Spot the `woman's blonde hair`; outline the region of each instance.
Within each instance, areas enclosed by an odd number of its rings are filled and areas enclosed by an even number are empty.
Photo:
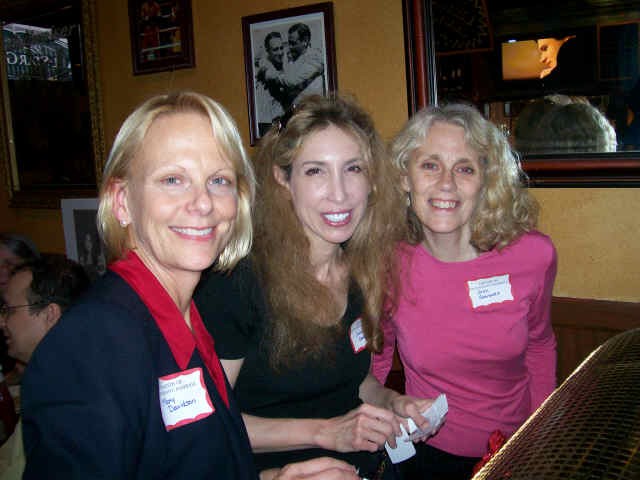
[[[310,246],[302,226],[294,210],[288,190],[275,179],[274,168],[281,168],[288,179],[292,164],[303,144],[310,136],[330,126],[337,127],[349,135],[359,144],[371,189],[365,214],[351,238],[342,246],[348,262],[351,280],[355,282],[364,296],[363,328],[371,350],[378,351],[383,341],[379,321],[385,296],[391,284],[394,243],[403,237],[404,222],[397,220],[401,197],[399,193],[399,179],[387,159],[384,147],[370,117],[352,98],[334,94],[328,97],[308,96],[262,138],[256,160],[256,168],[258,179],[258,198],[254,215],[255,245],[252,255],[255,267],[261,281],[272,319],[269,342],[271,364],[276,368],[293,364],[303,358],[319,357],[326,353],[327,342],[339,329],[329,327],[335,325],[341,314],[330,290],[316,279],[310,263]]]
[[[393,164],[401,175],[408,175],[407,169],[416,149],[422,145],[434,123],[439,122],[463,127],[468,145],[479,154],[481,160],[483,184],[478,203],[471,221],[471,244],[483,252],[495,248],[501,249],[523,233],[536,227],[539,206],[524,184],[526,177],[515,154],[512,150],[505,135],[494,125],[485,119],[475,107],[459,103],[452,103],[444,106],[430,106],[416,113],[394,139],[391,146],[391,156]],[[411,208],[407,206],[408,241],[414,245],[424,240],[424,233],[422,224]]]
[[[222,154],[233,164],[237,178],[238,209],[232,235],[228,243],[219,256],[216,265],[217,269],[228,269],[235,265],[239,259],[247,255],[251,247],[252,238],[251,208],[253,203],[255,188],[255,178],[251,164],[245,152],[236,124],[230,115],[219,103],[204,95],[188,91],[180,91],[152,97],[139,106],[124,122],[117,135],[105,166],[100,189],[97,221],[99,231],[106,248],[109,262],[123,257],[131,247],[127,228],[123,228],[115,217],[114,210],[113,185],[118,181],[126,181],[130,173],[135,158],[152,123],[161,115],[191,112],[201,114],[211,120],[212,134],[218,144]]]

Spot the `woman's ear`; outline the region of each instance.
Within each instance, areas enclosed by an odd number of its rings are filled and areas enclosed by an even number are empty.
[[[119,179],[115,179],[110,186],[110,194],[112,198],[112,202],[113,214],[120,224],[127,225],[131,223],[131,217],[128,206],[128,186],[126,181]]]
[[[402,188],[405,192],[410,193],[411,189],[408,174],[409,173],[405,172],[400,175],[401,186]]]
[[[277,183],[288,189],[289,189],[289,179],[287,178],[287,174],[285,170],[281,167],[277,165],[273,165],[273,174],[275,179]]]

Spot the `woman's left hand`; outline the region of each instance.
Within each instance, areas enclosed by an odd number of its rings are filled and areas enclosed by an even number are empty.
[[[393,429],[398,430],[401,423],[408,432],[408,426],[407,417],[412,418],[417,427],[421,429],[427,429],[429,422],[421,414],[432,405],[435,399],[419,398],[401,394],[384,386],[370,373],[369,373],[360,386],[360,397],[363,401],[392,411],[399,425]],[[392,433],[387,439],[390,446],[395,449],[395,433]]]
[[[408,431],[408,426],[406,420],[407,417],[412,418],[418,428],[423,429],[427,429],[429,426],[429,422],[421,414],[432,405],[435,399],[430,399],[418,398],[406,395],[397,395],[391,401],[391,407],[396,416],[402,418],[398,419],[404,424],[406,430]]]

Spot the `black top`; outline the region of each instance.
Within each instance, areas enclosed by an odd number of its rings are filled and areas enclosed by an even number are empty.
[[[257,476],[252,460],[249,442],[239,411],[232,397],[228,409],[220,396],[196,348],[186,369],[200,368],[205,387],[215,410],[211,415],[170,430],[166,429],[162,417],[159,393],[159,378],[176,373],[180,370],[162,333],[142,300],[121,277],[109,271],[96,284],[85,299],[65,313],[36,349],[23,377],[23,426],[26,460],[25,479],[59,478],[72,479],[234,479],[256,480]]]
[[[261,288],[249,262],[245,260],[241,262],[230,275],[213,273],[204,278],[194,296],[205,325],[216,341],[216,351],[221,359],[234,359],[245,358],[235,386],[235,394],[242,412],[266,418],[330,418],[343,415],[360,405],[359,387],[368,373],[370,364],[370,353],[365,349],[358,353],[354,352],[349,335],[350,326],[360,317],[363,307],[362,296],[352,288],[349,294],[347,308],[341,323],[343,332],[329,351],[333,352],[332,357],[315,361],[309,360],[283,371],[275,372],[270,368],[264,341],[268,333],[268,316]],[[317,449],[255,454],[258,469],[282,466],[290,462],[327,455],[345,460],[365,471],[374,470],[379,456],[365,452],[344,454]]]

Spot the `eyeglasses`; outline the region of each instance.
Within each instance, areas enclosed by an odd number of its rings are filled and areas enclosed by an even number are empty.
[[[36,303],[20,305],[10,306],[12,305],[2,304],[0,307],[0,317],[4,318],[8,318],[16,309],[20,308],[36,306],[44,304],[41,302],[36,302]]]

